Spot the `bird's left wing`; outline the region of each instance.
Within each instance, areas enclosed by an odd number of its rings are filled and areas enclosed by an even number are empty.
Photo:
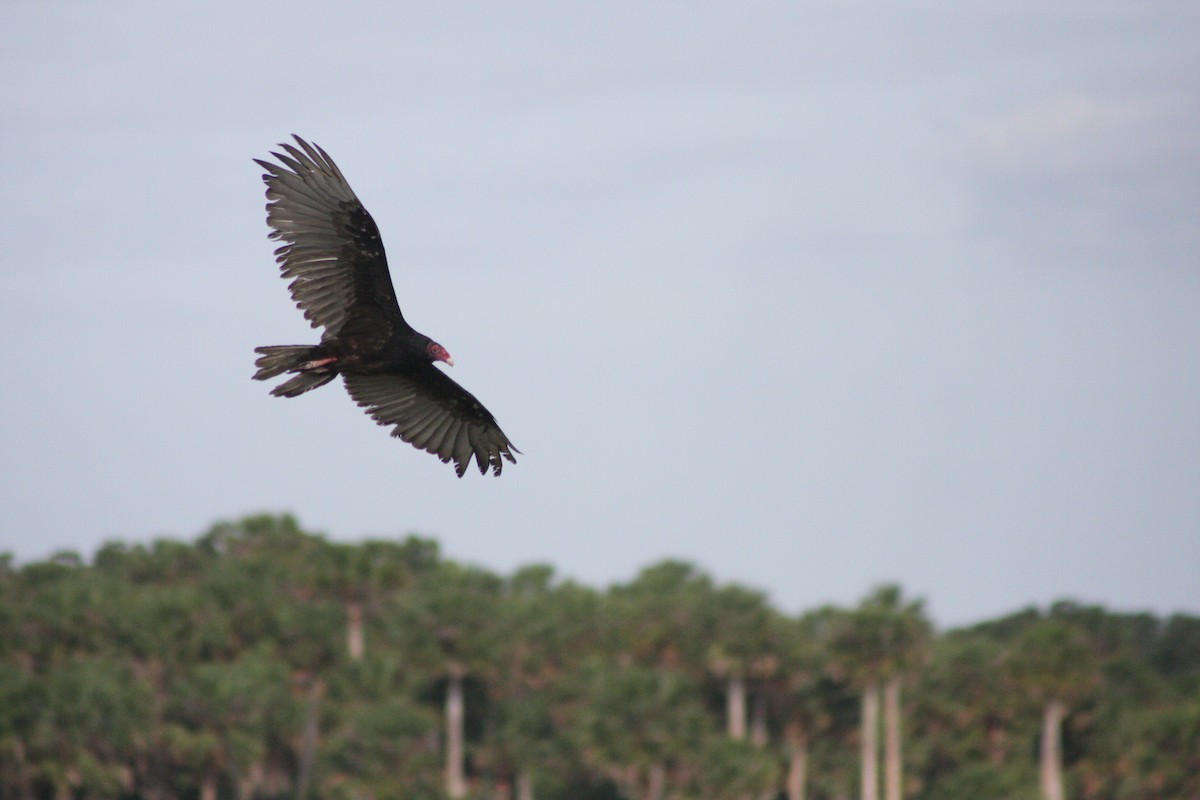
[[[356,312],[392,320],[394,325],[405,326],[396,298],[378,228],[328,153],[296,136],[297,146],[281,143],[282,152],[272,152],[280,164],[255,159],[266,171],[268,223],[273,230],[270,237],[285,243],[275,251],[282,276],[293,279],[289,286],[292,297],[313,327],[325,327],[324,338],[333,338]]]
[[[519,453],[499,427],[491,414],[476,398],[431,364],[422,364],[404,373],[370,374],[342,374],[347,390],[356,403],[381,425],[394,425],[392,434],[420,449],[438,456],[444,463],[453,460],[457,476],[462,477],[473,456],[480,471],[485,474],[490,467],[494,475],[500,475],[504,458],[515,464],[514,452]]]

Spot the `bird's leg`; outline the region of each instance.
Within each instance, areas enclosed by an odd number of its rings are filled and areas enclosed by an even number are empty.
[[[310,361],[301,365],[300,369],[305,370],[310,370],[319,368],[335,362],[339,359],[335,357],[327,357],[327,358]]]

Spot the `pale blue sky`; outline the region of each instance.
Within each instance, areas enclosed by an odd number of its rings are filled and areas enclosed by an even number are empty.
[[[766,591],[785,610],[856,601],[879,581],[897,581],[943,624],[960,624],[1066,596],[1123,610],[1200,611],[1200,13],[1194,4],[992,2],[967,4],[613,3],[598,4],[44,3],[8,3],[0,39],[0,283],[0,509],[0,547],[29,560],[69,547],[90,555],[103,540],[198,535],[215,519],[282,510],[337,539],[416,532],[438,538],[449,556],[501,570],[546,561],[568,576],[601,586],[668,555]],[[455,478],[451,468],[385,435],[334,385],[296,400],[273,399],[251,376],[254,345],[315,341],[275,273],[255,158],[295,131],[330,151],[380,225],[407,318],[455,354],[453,376],[489,405],[525,457],[500,478]]]

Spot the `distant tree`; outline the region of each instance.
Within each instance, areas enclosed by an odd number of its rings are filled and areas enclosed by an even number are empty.
[[[577,741],[583,752],[589,754],[590,764],[616,783],[624,796],[636,800],[663,800],[673,776],[676,782],[698,766],[706,738],[714,731],[700,701],[699,687],[693,679],[677,669],[630,664],[622,665],[599,658],[590,664],[581,676],[580,696],[573,706],[573,727]]]
[[[639,663],[681,668],[697,679],[717,678],[724,685],[726,734],[740,740],[755,730],[760,741],[765,735],[765,707],[761,702],[754,705],[756,720],[749,719],[752,684],[774,673],[778,660],[775,654],[773,621],[776,614],[762,593],[732,584],[718,587],[692,564],[668,560],[643,569],[632,582],[612,588],[607,602],[623,652]]]
[[[597,655],[600,644],[599,609],[600,598],[595,591],[570,583],[556,583],[552,568],[544,564],[521,568],[505,581],[503,602],[497,611],[502,615],[501,632],[495,654],[492,755],[495,780],[514,786],[516,800],[534,800],[536,786],[552,787],[555,772],[568,772],[572,766],[567,742],[560,730],[562,693],[559,686],[565,675]]]
[[[288,771],[276,744],[288,741],[301,730],[302,706],[293,696],[288,665],[265,643],[228,662],[198,664],[173,686],[167,716],[168,731],[166,738],[175,763],[171,770],[185,768],[200,774],[210,786],[222,777],[239,788],[242,794],[255,795],[266,778],[289,784]],[[196,731],[206,732],[199,737],[192,734]]]
[[[1097,676],[1097,665],[1093,649],[1078,627],[1061,619],[1050,617],[1031,625],[1016,638],[1007,657],[1007,675],[1018,694],[1042,706],[1042,723],[1039,754],[1041,789],[1044,800],[1062,800],[1064,795],[1062,771],[1062,723],[1071,706],[1091,691]]]
[[[713,607],[709,601],[714,590],[711,579],[690,563],[668,560],[646,567],[629,583],[612,586],[606,597],[604,607],[609,644],[622,658],[646,665],[658,665],[685,670],[694,678],[701,679],[706,672]]]
[[[490,686],[495,676],[493,658],[501,636],[503,584],[500,578],[483,570],[463,567],[452,562],[441,562],[436,569],[425,574],[412,592],[401,593],[393,597],[386,613],[398,646],[407,651],[413,660],[442,677],[444,685],[445,753],[445,791],[453,799],[467,794],[466,690],[465,680],[472,675],[484,686]]]
[[[765,703],[755,703],[755,720],[748,726],[748,680],[760,682],[774,675],[778,666],[775,615],[763,594],[737,585],[726,585],[712,590],[703,596],[704,619],[708,627],[707,663],[712,673],[726,680],[726,730],[731,739],[743,739],[751,731],[756,732],[753,737],[761,747],[766,736]]]
[[[24,756],[27,782],[53,786],[54,795],[69,797],[77,793],[92,796],[114,796],[130,788],[121,765],[133,762],[138,748],[138,736],[145,727],[151,712],[151,696],[121,660],[107,657],[87,657],[62,663],[47,674],[41,683],[37,705],[28,721]]]
[[[1132,756],[1147,797],[1200,798],[1200,698],[1193,696],[1175,705],[1140,714],[1134,728]]]
[[[715,588],[710,578],[686,562],[664,561],[642,570],[632,582],[611,587],[604,605],[609,656],[617,665],[592,664],[586,708],[591,708],[597,693],[610,706],[621,695],[655,720],[653,730],[603,740],[604,746],[589,744],[584,750],[609,754],[602,771],[635,796],[657,798],[669,790],[677,791],[692,784],[709,757],[742,759],[747,753],[742,747],[725,747],[710,741],[713,722],[700,691],[713,673],[722,676],[734,690],[748,669],[761,669],[768,655],[761,644],[771,636],[770,613],[761,595],[735,587]],[[750,747],[754,759],[741,765],[742,772],[760,792],[774,785],[774,765],[756,745]],[[727,694],[727,728],[745,723],[745,702],[734,694],[732,703]],[[622,752],[632,759],[622,767],[614,759]],[[684,687],[693,687],[696,696],[685,699]],[[768,765],[764,771],[754,765],[759,758]]]
[[[365,628],[366,616],[378,614],[385,599],[395,592],[411,588],[417,578],[435,568],[439,560],[438,545],[430,540],[412,536],[399,543],[382,540],[370,540],[357,544],[325,543],[304,567],[311,573],[309,580],[315,591],[334,597],[343,606],[346,620],[346,652],[351,660],[361,659],[366,647]]]
[[[864,800],[878,800],[878,733],[881,686],[886,703],[884,708],[886,739],[885,781],[887,800],[899,800],[902,794],[900,731],[900,688],[902,680],[924,661],[931,628],[923,614],[921,601],[903,602],[900,587],[886,584],[878,588],[854,610],[844,615],[831,643],[835,659],[840,661],[839,667],[862,691],[860,750],[861,756],[861,795]]]
[[[1005,664],[1005,645],[988,636],[961,631],[943,635],[933,645],[930,665],[922,679],[921,703],[918,709],[919,727],[915,733],[924,740],[938,764],[959,767],[985,762],[1000,770],[1008,764],[1014,747],[1013,722],[1015,712],[1009,700],[1009,688],[1001,679]]]
[[[328,701],[330,708],[327,733],[314,772],[315,795],[324,798],[441,798],[445,795],[438,748],[439,714],[410,699],[406,683],[411,667],[380,648],[356,664],[331,676]]]
[[[32,758],[37,757],[30,752],[35,722],[44,703],[43,697],[44,685],[40,679],[10,659],[0,659],[0,797],[28,798],[32,796]]]
[[[788,800],[805,800],[807,795],[811,741],[818,733],[828,727],[830,720],[824,705],[822,680],[825,669],[822,635],[823,621],[820,616],[811,614],[795,618],[779,618],[776,623],[781,661],[778,676],[768,684],[773,704],[778,710],[783,728],[787,768],[784,790]]]
[[[1181,614],[1176,614],[1167,619],[1150,650],[1148,661],[1151,666],[1173,685],[1180,696],[1200,696],[1200,617]]]

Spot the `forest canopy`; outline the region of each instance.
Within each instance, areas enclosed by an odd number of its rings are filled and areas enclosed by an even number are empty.
[[[258,516],[216,525],[193,542],[107,543],[89,560],[68,551],[23,566],[0,556],[0,798],[489,798],[598,800],[680,798],[874,799],[1049,798],[1200,798],[1200,617],[1119,613],[1066,601],[956,630],[935,631],[920,602],[894,586],[874,587],[857,606],[783,613],[752,587],[718,583],[693,565],[673,560],[651,565],[627,582],[599,589],[558,578],[550,566],[533,564],[505,576],[443,558],[436,542],[421,537],[342,543],[303,530],[291,516]]]

